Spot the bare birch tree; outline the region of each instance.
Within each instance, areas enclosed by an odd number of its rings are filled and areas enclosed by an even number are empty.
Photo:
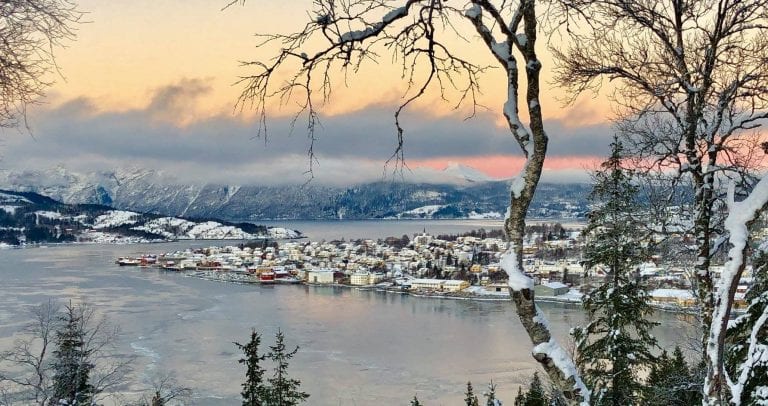
[[[711,347],[713,341],[708,332],[719,323],[721,301],[729,298],[721,295],[713,280],[710,261],[728,235],[716,215],[726,205],[721,192],[728,181],[737,180],[746,185],[745,178],[763,154],[758,129],[768,117],[768,6],[764,0],[644,0],[631,1],[609,0],[563,0],[564,21],[582,20],[585,31],[573,30],[569,45],[555,51],[559,63],[557,74],[559,83],[569,87],[573,95],[600,88],[607,78],[615,86],[611,96],[619,111],[621,133],[629,139],[628,145],[637,155],[637,163],[658,174],[671,175],[672,179],[689,184],[693,193],[692,230],[696,248],[695,271],[701,314],[705,359],[709,361],[709,399],[722,398],[722,357],[709,352],[722,352],[720,347]]]
[[[35,103],[43,94],[44,89],[52,83],[49,74],[58,70],[53,51],[75,37],[74,26],[79,23],[83,15],[70,0],[4,0],[0,5],[0,127],[15,127],[21,124],[26,124],[26,112],[28,105]]]
[[[165,406],[190,404],[193,392],[191,388],[180,385],[174,375],[170,373],[161,373],[152,376],[150,380],[151,388],[151,393],[143,395],[139,401],[126,403],[131,406]]]
[[[46,405],[51,394],[51,374],[50,357],[54,347],[54,339],[59,310],[59,306],[53,302],[49,302],[32,309],[32,323],[22,332],[29,336],[16,341],[11,350],[0,353],[0,385],[4,386],[5,398],[2,404],[10,404],[22,400],[32,402],[38,405]]]
[[[310,20],[296,33],[262,35],[264,45],[275,44],[280,48],[272,59],[245,62],[255,73],[242,79],[245,88],[239,103],[255,108],[259,119],[259,133],[265,135],[267,128],[267,102],[274,98],[299,103],[297,117],[305,116],[310,140],[309,154],[312,161],[319,105],[329,100],[336,79],[341,75],[354,74],[361,65],[390,58],[402,66],[402,75],[408,86],[404,101],[394,113],[397,146],[392,157],[396,163],[403,164],[404,127],[401,121],[401,112],[431,89],[436,89],[445,100],[448,90],[457,92],[458,106],[466,103],[475,109],[481,76],[489,67],[462,56],[455,45],[457,41],[469,41],[473,46],[485,48],[497,67],[505,71],[507,97],[502,109],[512,137],[526,160],[523,169],[513,182],[510,193],[510,204],[504,228],[510,245],[502,264],[510,279],[511,293],[521,321],[533,343],[533,355],[571,403],[588,403],[589,395],[570,357],[552,337],[545,318],[536,308],[532,280],[522,272],[522,247],[526,214],[541,174],[548,144],[539,97],[541,63],[536,51],[538,31],[535,0],[473,0],[469,1],[439,0],[313,0]],[[526,126],[520,119],[520,109],[526,111],[530,121]],[[282,70],[291,72],[285,81],[279,74]]]
[[[80,361],[93,365],[89,378],[89,383],[93,388],[93,392],[100,397],[107,396],[114,387],[124,382],[126,374],[130,371],[131,357],[117,357],[114,347],[119,330],[102,317],[99,317],[91,306],[84,304],[68,304],[64,310],[54,302],[48,302],[32,310],[33,321],[22,333],[22,338],[18,339],[10,350],[0,353],[0,387],[4,392],[5,404],[27,404],[46,405],[52,401],[55,367],[53,360],[56,347],[56,333],[62,329],[62,315],[70,312],[77,316],[78,328],[82,331],[84,353],[88,353],[88,358]]]

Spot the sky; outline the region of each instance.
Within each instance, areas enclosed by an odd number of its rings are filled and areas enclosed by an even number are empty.
[[[56,52],[60,71],[41,103],[29,110],[30,131],[5,130],[0,136],[0,171],[41,170],[57,166],[81,172],[122,168],[156,169],[183,181],[264,184],[303,183],[307,180],[309,142],[302,118],[292,127],[293,104],[270,106],[268,137],[259,137],[253,111],[234,107],[242,88],[237,79],[251,72],[239,62],[246,60],[267,60],[271,49],[257,47],[256,33],[296,31],[307,21],[312,1],[255,0],[221,10],[227,0],[83,0],[78,2],[87,22],[77,27],[77,38]],[[406,88],[397,66],[386,56],[345,80],[336,80],[331,99],[320,107],[321,123],[314,148],[313,183],[350,184],[387,178],[393,167],[386,164],[396,147],[393,114]],[[466,120],[468,109],[455,109],[432,92],[403,113],[406,164],[411,171],[401,173],[404,178],[432,176],[453,162],[468,165],[500,180],[514,176],[522,165],[522,157],[500,114],[506,90],[503,74],[498,69],[482,77],[482,107],[474,118]],[[607,153],[611,135],[609,104],[600,97],[581,97],[568,106],[562,102],[565,96],[551,81],[552,62],[543,39],[540,48],[544,65],[542,101],[550,143],[544,180],[558,182],[585,181],[588,173]],[[467,42],[457,41],[455,47],[473,58],[486,58],[487,51],[473,43],[472,31],[467,30]]]

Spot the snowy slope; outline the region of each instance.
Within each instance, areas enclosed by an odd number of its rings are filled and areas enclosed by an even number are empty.
[[[147,222],[140,226],[132,227],[132,229],[137,230],[144,231],[163,236],[167,239],[187,239],[191,240],[198,239],[249,239],[257,237],[245,232],[237,227],[224,225],[218,222],[210,221],[199,223],[177,218],[167,217],[161,217]]]
[[[97,229],[112,228],[127,224],[135,224],[140,213],[118,210],[113,210],[97,217],[92,225],[92,228]]]
[[[493,181],[494,179],[482,172],[469,166],[458,163],[450,163],[442,172],[449,177],[451,177],[469,182],[486,182]]]
[[[441,170],[422,167],[416,168],[405,177],[342,187],[317,184],[279,186],[219,184],[197,184],[185,183],[163,173],[150,170],[133,168],[89,173],[75,173],[60,166],[46,170],[31,170],[16,172],[0,172],[0,189],[4,189],[39,193],[67,203],[92,203],[110,206],[121,210],[175,217],[217,218],[232,221],[251,221],[283,219],[355,219],[394,218],[400,214],[426,206],[438,205],[445,206],[439,213],[439,218],[467,218],[472,213],[504,213],[509,202],[509,185],[507,181],[495,180],[474,168],[454,163]],[[540,184],[530,210],[530,216],[542,218],[570,218],[583,216],[587,209],[585,198],[590,189],[588,185]]]
[[[401,213],[399,217],[406,218],[431,218],[439,210],[445,206],[443,205],[426,205],[410,210]]]
[[[251,223],[231,223],[215,221],[198,221],[125,210],[113,210],[106,206],[90,205],[68,205],[32,192],[22,192],[0,191],[0,211],[15,215],[0,217],[0,230],[5,231],[0,236],[0,243],[7,245],[15,245],[39,243],[93,242],[102,243],[131,243],[163,240],[230,239],[243,240],[268,237],[286,239],[302,237],[300,232],[283,228],[269,228]]]

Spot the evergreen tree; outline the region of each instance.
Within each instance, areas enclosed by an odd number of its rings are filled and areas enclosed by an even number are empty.
[[[731,393],[733,404],[738,396],[741,405],[761,405],[768,404],[768,252],[761,250],[753,261],[753,284],[749,289],[745,297],[748,307],[746,312],[729,325],[726,337],[727,346],[725,363],[726,369],[732,381],[741,388],[741,393]]]
[[[276,342],[274,346],[270,346],[270,351],[267,357],[275,363],[273,377],[268,379],[269,385],[266,389],[264,395],[264,405],[275,406],[293,406],[303,402],[310,396],[307,393],[300,391],[300,380],[290,378],[287,374],[288,362],[297,352],[299,348],[298,345],[293,351],[287,351],[284,341],[284,334],[278,330],[276,337]]]
[[[496,398],[495,389],[496,391],[496,383],[495,385],[491,379],[488,386],[488,392],[483,394],[486,398],[486,406],[501,406],[502,402]]]
[[[653,365],[649,373],[646,387],[644,404],[651,406],[692,406],[701,404],[701,382],[695,378],[680,349],[676,346],[671,357],[664,350]]]
[[[523,395],[521,388],[515,400],[515,406],[550,406],[551,402],[549,397],[539,377],[538,372],[535,372],[530,383],[528,391]]]
[[[422,405],[418,399],[416,395],[414,395],[414,396],[410,403],[410,406],[422,406]]]
[[[522,386],[518,387],[518,393],[515,399],[514,405],[517,406],[521,406],[524,404],[525,400],[525,395],[522,391]]]
[[[638,237],[639,223],[631,217],[639,208],[636,202],[637,187],[632,184],[632,173],[622,166],[623,150],[621,143],[614,137],[611,155],[596,175],[596,181],[590,197],[594,207],[589,216],[589,221],[584,233],[588,240],[585,250],[585,268],[603,264],[609,271],[604,283],[583,298],[583,305],[589,318],[588,325],[573,329],[577,352],[576,360],[584,375],[586,381],[593,390],[593,402],[599,405],[619,405],[638,404],[643,387],[639,371],[651,365],[655,359],[650,350],[658,344],[649,331],[657,324],[648,320],[652,310],[648,302],[648,294],[633,274],[633,268],[645,258],[645,241]]]
[[[478,397],[474,394],[472,385],[470,381],[468,381],[464,399],[466,406],[479,406],[479,402]]]
[[[65,309],[59,320],[61,324],[55,332],[55,343],[57,347],[54,352],[52,388],[53,392],[50,404],[75,405],[92,405],[96,390],[89,382],[89,377],[94,365],[90,360],[92,351],[87,348],[85,341],[85,332],[83,328],[83,315],[79,307],[74,306],[70,303]]]
[[[264,360],[266,356],[258,354],[261,337],[255,330],[252,330],[250,341],[246,344],[234,343],[238,348],[243,351],[244,357],[238,360],[239,364],[246,364],[246,380],[242,385],[243,389],[241,393],[243,400],[243,406],[257,406],[263,404],[262,398],[266,390],[263,380],[264,369],[260,366],[260,362]]]

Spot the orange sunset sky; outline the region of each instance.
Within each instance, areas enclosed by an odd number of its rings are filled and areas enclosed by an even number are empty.
[[[33,135],[6,130],[0,148],[0,171],[40,170],[59,165],[79,171],[127,167],[158,169],[183,179],[261,183],[299,182],[306,178],[308,143],[301,125],[290,134],[286,123],[293,106],[275,106],[270,110],[273,129],[267,142],[255,138],[256,128],[251,111],[240,112],[233,108],[243,86],[235,84],[238,78],[249,73],[238,61],[267,59],[271,50],[258,47],[254,33],[295,31],[307,21],[311,1],[285,0],[251,1],[222,10],[227,1],[209,0],[83,0],[78,2],[87,22],[77,27],[77,39],[56,53],[63,77],[55,76],[43,104],[33,107],[29,117]],[[322,125],[316,151],[315,177],[321,182],[352,183],[381,177],[395,142],[392,115],[405,89],[398,70],[385,55],[378,65],[370,64],[345,83],[339,80],[329,103],[322,107]],[[489,108],[472,120],[464,121],[466,110],[458,111],[431,93],[405,115],[407,165],[414,170],[440,170],[453,161],[471,166],[495,178],[513,177],[522,162],[500,113],[506,90],[503,74],[498,70],[483,77],[481,103]],[[592,168],[608,151],[611,110],[606,97],[588,95],[567,106],[562,103],[564,93],[550,82],[552,63],[544,39],[540,39],[545,85],[541,98],[551,142],[545,181],[586,180],[585,169]],[[478,43],[455,41],[456,48],[479,61],[489,57],[486,49]],[[467,29],[469,40],[475,39]]]

